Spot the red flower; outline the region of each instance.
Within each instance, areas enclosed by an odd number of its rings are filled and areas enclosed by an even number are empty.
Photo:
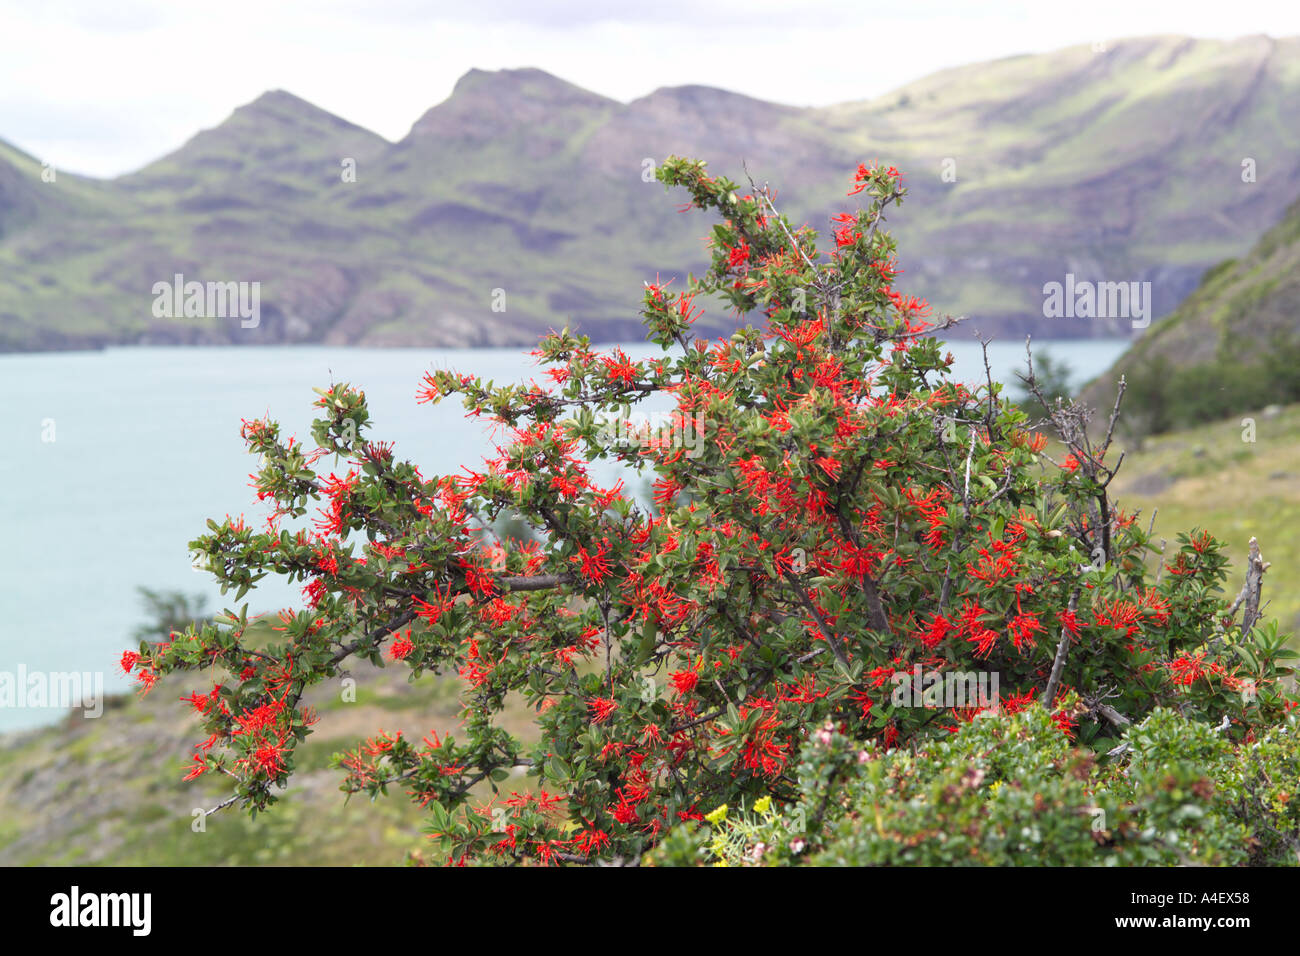
[[[698,674],[694,669],[674,672],[670,675],[669,681],[672,686],[679,695],[684,695],[694,690],[698,683]]]
[[[264,740],[250,750],[246,756],[239,761],[253,772],[263,772],[269,777],[277,776],[286,769],[283,761],[283,757],[286,749],[284,738],[280,737],[276,741]]]
[[[316,608],[322,599],[328,592],[327,586],[318,578],[314,578],[311,582],[302,589],[302,593],[309,604],[312,608]]]
[[[853,181],[854,185],[847,195],[851,196],[859,194],[869,186],[871,177],[875,174],[875,168],[869,168],[864,164],[860,164],[855,173]]]
[[[1077,722],[1067,711],[1061,710],[1052,714],[1051,718],[1053,722],[1065,735],[1068,739],[1074,739]]]
[[[461,561],[464,571],[467,585],[474,594],[485,597],[492,597],[495,593],[496,585],[493,575],[489,572],[473,563]]]
[[[242,712],[237,718],[239,729],[234,731],[235,735],[254,733],[263,729],[274,726],[284,706],[278,702],[262,705]]]
[[[436,624],[443,613],[447,611],[455,602],[455,597],[448,589],[445,595],[435,590],[434,595],[437,603],[428,603],[416,597],[412,597],[412,601],[416,615],[426,621],[429,626]]]
[[[1169,662],[1166,666],[1170,672],[1171,681],[1176,684],[1185,686],[1191,684],[1208,673],[1216,673],[1221,667],[1216,663],[1211,663],[1209,667],[1205,666],[1203,652],[1191,657],[1186,652],[1182,652],[1178,657]]]
[[[414,645],[410,638],[411,632],[408,628],[406,633],[393,641],[389,648],[389,655],[392,660],[401,660],[407,657],[414,648]]]
[[[341,533],[354,492],[360,481],[360,476],[354,471],[350,471],[343,480],[332,474],[321,483],[321,489],[330,500],[329,508],[321,511],[321,516],[312,522],[323,534],[337,534]]]
[[[593,723],[601,723],[609,719],[618,707],[618,703],[615,700],[596,697],[588,704],[593,714]]]
[[[829,476],[833,479],[838,479],[841,466],[840,462],[833,458],[828,456],[822,456],[814,459],[816,464]]]
[[[1026,708],[1031,704],[1037,693],[1037,689],[1030,689],[1019,695],[1012,695],[1002,698],[1000,702],[1000,707],[1003,712],[1007,714],[1014,714]]]
[[[1020,613],[1008,623],[1008,630],[1012,635],[1014,647],[1019,650],[1022,642],[1027,642],[1032,647],[1036,644],[1032,636],[1037,632],[1041,632],[1045,630],[1036,615],[1025,612]]]
[[[594,554],[581,545],[578,549],[578,554],[570,558],[570,560],[581,565],[581,573],[590,583],[599,584],[611,572],[606,556],[609,550],[608,540],[604,540],[596,548]]]
[[[995,645],[998,636],[997,632],[987,628],[979,627],[973,629],[966,640],[977,645],[975,652],[977,656],[987,656]]]
[[[130,674],[138,661],[140,660],[140,655],[136,652],[127,650],[123,653],[120,662],[120,666],[124,673]]]
[[[640,822],[640,819],[634,804],[626,796],[619,792],[619,802],[613,812],[613,816],[616,821],[623,824],[628,825]]]
[[[589,826],[572,840],[573,845],[583,854],[590,855],[609,845],[609,835],[602,830],[596,829]]]
[[[833,221],[841,223],[841,227],[832,229],[837,247],[842,247],[852,245],[863,237],[863,233],[855,228],[857,224],[856,216],[846,213],[833,217]]]
[[[745,768],[762,774],[769,777],[778,777],[786,765],[788,745],[774,741],[775,732],[779,729],[779,721],[775,714],[768,714],[757,726],[750,737],[745,741],[741,762]],[[742,707],[741,711],[742,719],[747,709]]]
[[[1169,604],[1156,591],[1148,591],[1139,598],[1138,605],[1150,612],[1156,624],[1163,625],[1169,620]]]
[[[869,187],[872,179],[880,171],[875,167],[868,167],[864,164],[859,164],[854,177],[854,188],[847,194],[851,196],[856,195]],[[884,170],[884,175],[896,179],[902,175],[893,165]]]
[[[283,754],[283,747],[278,744],[265,743],[252,752],[252,760],[256,767],[270,776],[277,774],[284,769],[282,758]]]
[[[601,361],[605,368],[610,379],[615,382],[621,382],[625,384],[631,384],[635,382],[638,372],[637,366],[632,361],[621,349],[615,349],[612,357],[602,357]]]
[[[333,574],[337,574],[339,567],[336,556],[325,546],[314,548],[313,552],[317,569],[324,573]]]
[[[208,706],[215,697],[216,691],[215,689],[213,697],[194,692],[187,696],[179,698],[182,702],[187,702],[191,704],[198,713],[205,713]]]
[[[932,649],[942,642],[952,629],[952,624],[942,615],[934,613],[931,621],[924,632],[919,635],[920,640],[927,649]]]
[[[140,686],[139,693],[142,697],[150,691],[158,679],[158,675],[155,671],[145,668],[138,672],[136,676],[136,680]]]

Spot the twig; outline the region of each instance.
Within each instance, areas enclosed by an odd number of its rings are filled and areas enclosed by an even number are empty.
[[[1097,705],[1096,712],[1117,728],[1122,728],[1131,724],[1131,720],[1111,706],[1107,704],[1102,703]]]
[[[815,624],[838,661],[848,669],[850,663],[835,638],[830,632],[817,608],[813,605],[806,592],[795,576],[786,570],[783,575],[791,585],[800,601],[812,616]]]
[[[1245,603],[1241,628],[1241,634],[1247,634],[1259,620],[1263,575],[1270,565],[1262,560],[1257,538],[1250,537],[1245,589]]]
[[[975,430],[972,426],[971,433],[970,447],[965,465],[965,479],[963,491],[963,508],[965,516],[969,517],[970,506],[969,491],[973,453],[975,448],[976,436]]]
[[[1043,698],[1044,706],[1050,707],[1059,684],[1067,655],[1067,650],[1070,639],[1070,631],[1063,623],[1061,634],[1049,679]],[[1068,609],[1071,614],[1075,611],[1080,591],[1076,588],[1072,593],[1068,603]]]
[[[235,794],[211,809],[204,811],[205,817],[211,815],[232,805],[238,800],[239,794]]]

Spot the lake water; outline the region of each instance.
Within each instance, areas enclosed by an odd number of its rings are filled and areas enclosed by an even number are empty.
[[[478,464],[492,447],[481,423],[466,420],[458,400],[435,406],[416,404],[415,392],[426,369],[449,368],[506,382],[530,379],[538,374],[525,349],[458,350],[295,347],[233,348],[124,348],[95,352],[0,355],[0,526],[6,545],[0,552],[0,674],[82,672],[101,673],[105,692],[121,691],[130,685],[114,664],[143,616],[137,586],[203,593],[212,612],[224,606],[218,587],[191,568],[186,543],[204,532],[206,518],[242,514],[258,524],[267,513],[247,485],[254,466],[239,437],[240,420],[270,414],[289,433],[310,441],[312,387],[343,381],[365,389],[372,417],[371,438],[395,442],[396,454],[419,464],[426,478]],[[1120,340],[1035,343],[1069,364],[1080,382],[1105,370],[1128,344]],[[266,579],[244,599],[255,613],[298,603],[299,588]],[[0,733],[60,718],[63,708],[29,706],[0,706]],[[991,344],[990,359],[995,380],[1009,381],[1024,361],[1023,342]],[[977,342],[950,340],[959,379],[975,383],[985,378]],[[633,357],[658,352],[650,346],[624,346]]]

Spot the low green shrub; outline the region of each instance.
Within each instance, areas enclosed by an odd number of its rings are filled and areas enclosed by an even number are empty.
[[[882,750],[876,742],[858,743],[827,727],[814,734],[804,747],[798,771],[800,797],[783,808],[763,799],[747,808],[715,808],[703,822],[672,832],[650,859],[659,865],[1181,865],[1296,865],[1300,860],[1300,803],[1295,792],[1300,773],[1296,714],[1256,738],[1236,743],[1216,726],[1161,707],[1128,730],[1113,756],[1076,748],[1047,710],[1035,704],[1018,713],[983,716],[962,724],[951,736],[917,749]]]

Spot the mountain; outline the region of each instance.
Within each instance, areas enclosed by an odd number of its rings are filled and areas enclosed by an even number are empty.
[[[40,166],[34,159],[0,140],[0,238],[18,231],[44,216],[49,216],[48,206],[53,197],[53,191],[41,189]]]
[[[622,104],[536,69],[471,71],[398,142],[392,143],[283,91],[267,93],[160,161],[107,183],[60,175],[57,184],[41,183],[39,164],[9,148],[0,149],[0,351],[141,342],[230,343],[312,342],[443,346],[526,344],[547,328],[572,323],[601,341],[642,337],[637,312],[642,281],[704,268],[706,218],[675,212],[680,200],[641,176],[646,165],[674,153],[695,156],[744,185],[745,171],[778,187],[781,210],[824,231],[829,216],[853,204],[844,194],[855,165],[878,158],[906,172],[910,197],[888,222],[900,243],[904,287],[987,334],[1068,337],[1127,333],[1129,323],[1043,317],[1043,284],[1064,279],[1150,282],[1156,316],[1169,312],[1216,262],[1245,254],[1300,192],[1300,41],[1257,36],[1228,41],[1150,37],[993,61],[934,74],[883,97],[822,108],[795,108],[701,86],[666,88]],[[261,282],[261,324],[247,329],[236,319],[154,318],[152,286],[180,273],[188,280]],[[721,333],[735,320],[716,311],[702,329]]]
[[[1234,415],[1249,415],[1261,408],[1300,400],[1300,204],[1299,200],[1243,257],[1223,261],[1205,273],[1198,287],[1171,313],[1135,342],[1113,368],[1086,387],[1082,399],[1093,405],[1107,405],[1122,375],[1130,388],[1126,402],[1139,432],[1158,432]]]
[[[1198,287],[1174,312],[1152,328],[1150,333],[1137,341],[1116,367],[1120,370],[1141,365],[1159,353],[1177,364],[1207,364],[1219,358],[1237,359],[1248,362],[1259,359],[1278,335],[1294,341],[1300,338],[1300,201],[1292,205],[1280,223],[1266,233],[1241,259],[1229,259],[1207,271]]]

